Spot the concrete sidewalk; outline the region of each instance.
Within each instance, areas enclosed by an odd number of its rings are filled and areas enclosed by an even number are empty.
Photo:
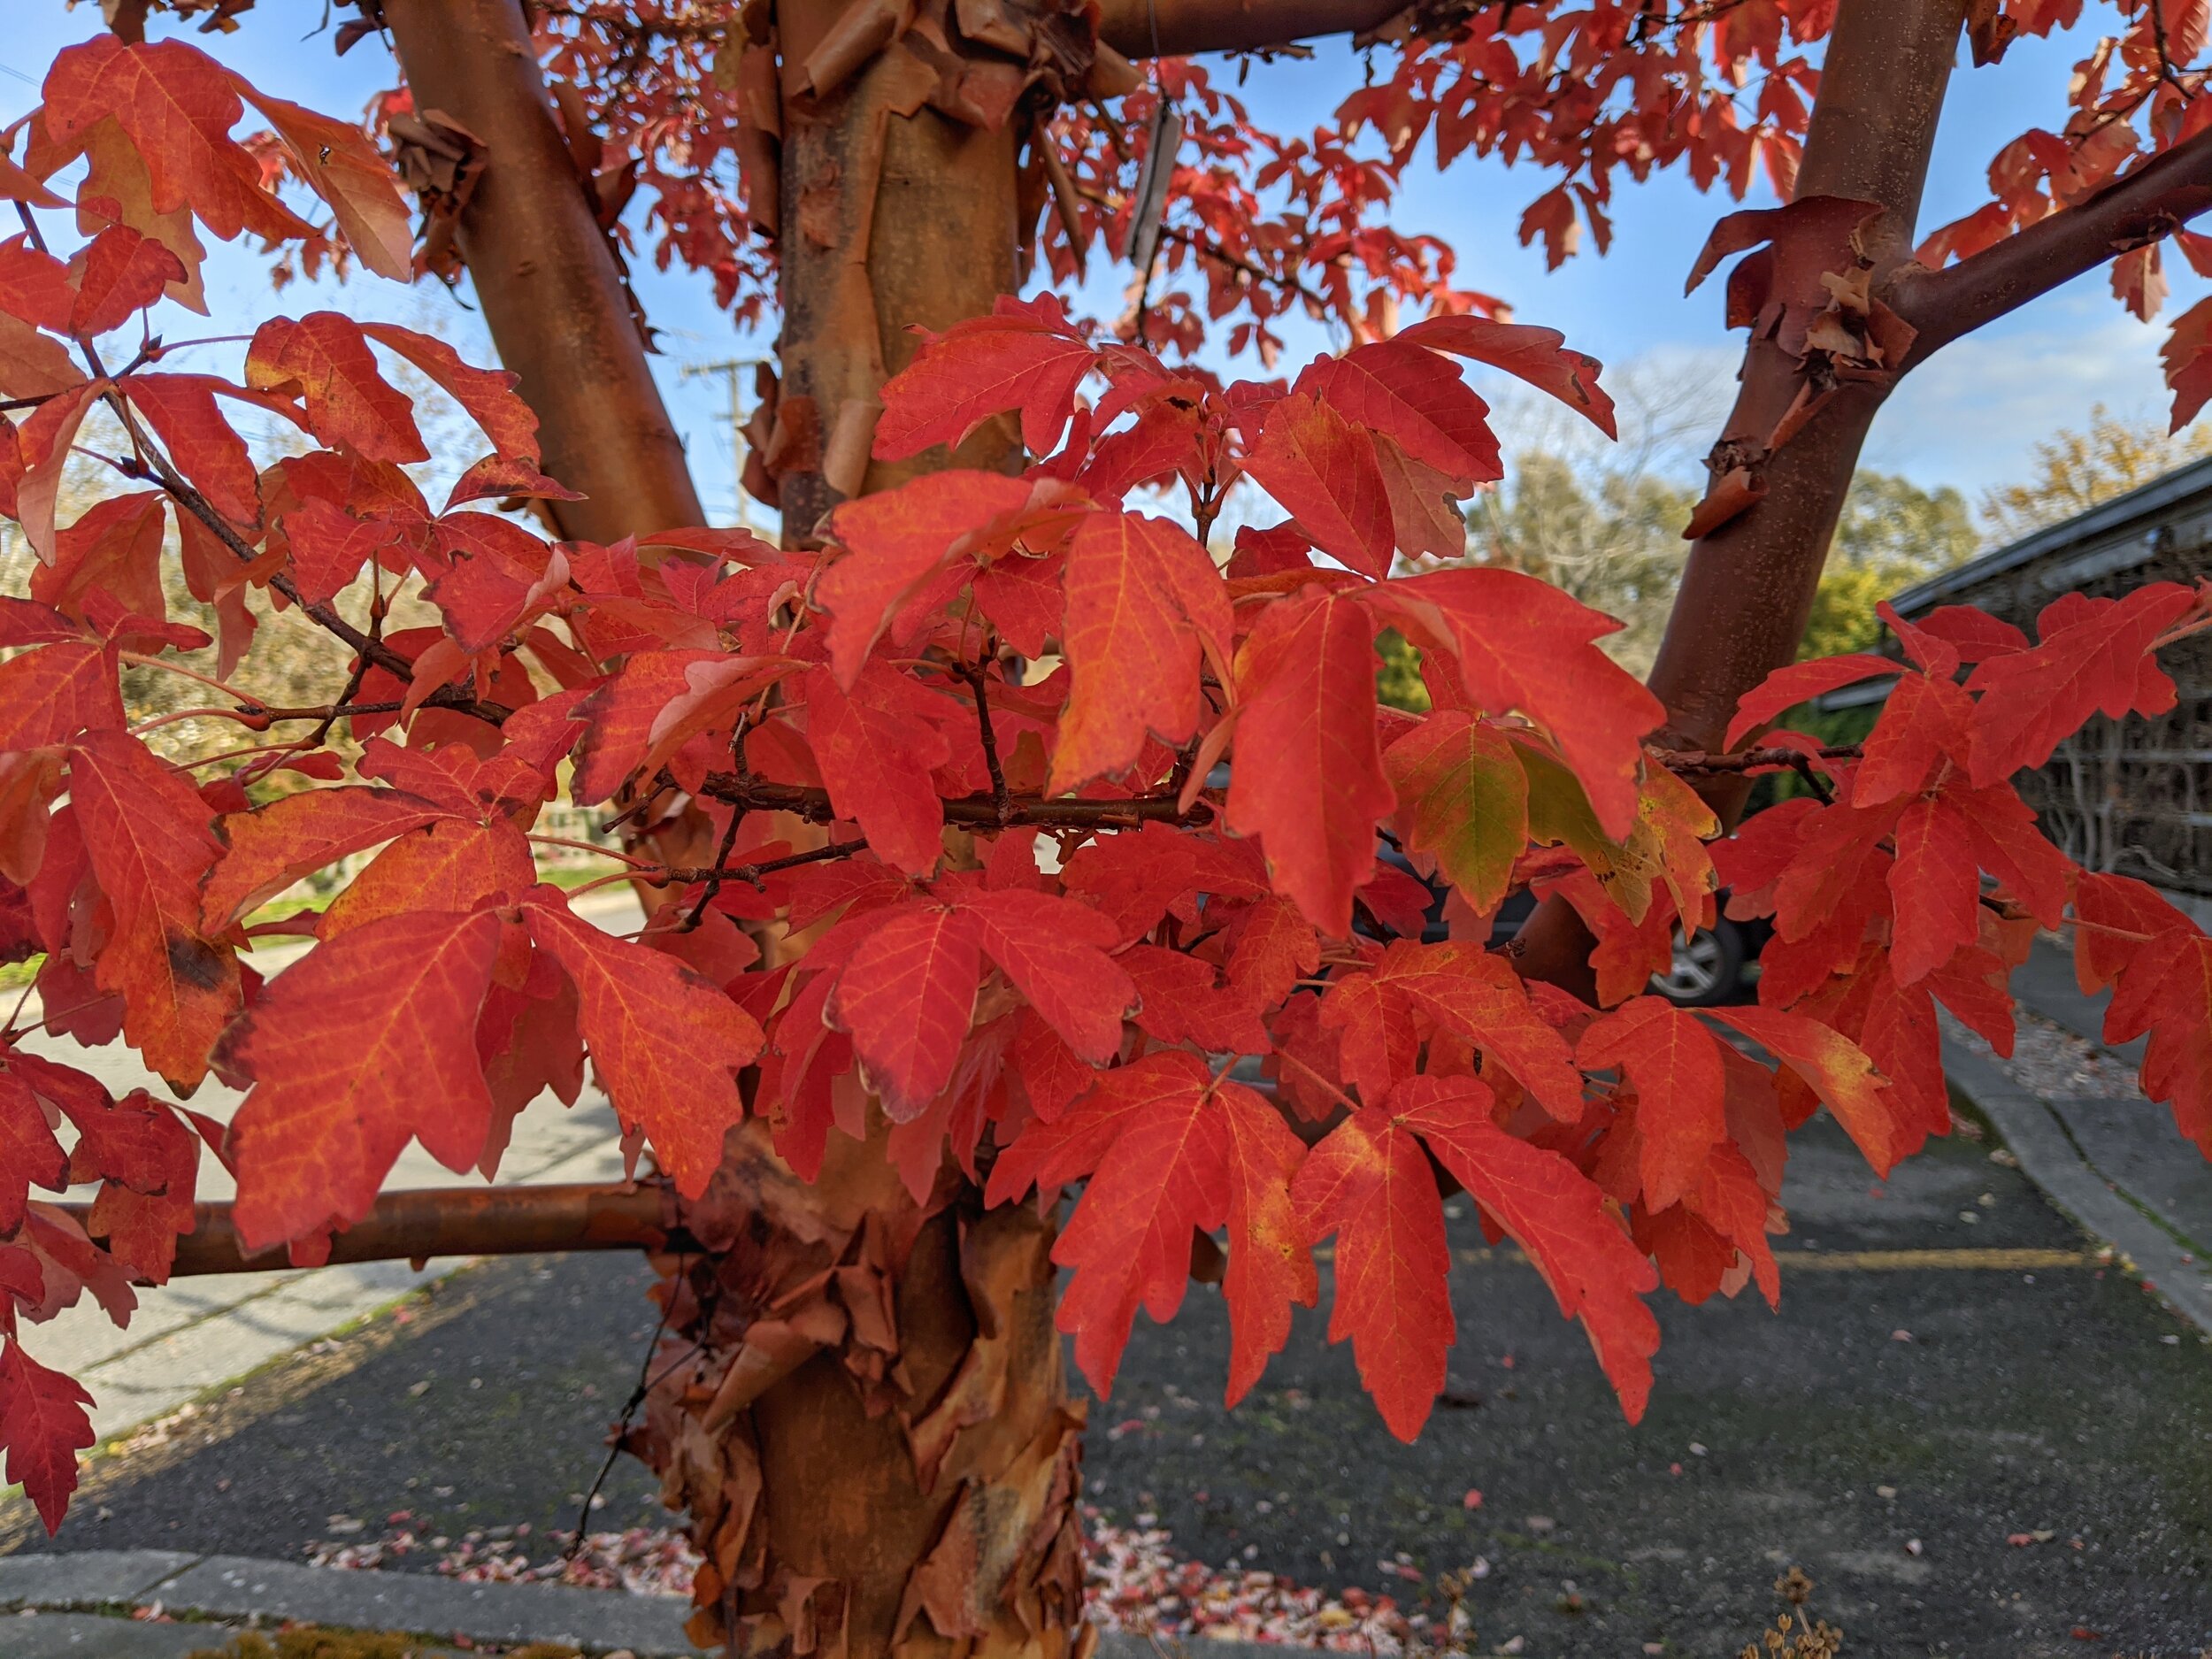
[[[262,1629],[293,1621],[329,1628],[397,1632],[455,1642],[464,1651],[485,1644],[559,1643],[592,1654],[626,1652],[637,1659],[691,1659],[696,1651],[683,1635],[690,1604],[683,1600],[540,1586],[460,1582],[417,1575],[349,1572],[252,1557],[155,1550],[96,1550],[68,1555],[0,1558],[0,1652],[13,1659],[174,1659],[227,1643],[246,1620]],[[1151,1659],[1180,1652],[1179,1645],[1105,1632],[1097,1649],[1102,1659]],[[1312,1649],[1208,1640],[1202,1650],[1217,1659],[1320,1659]],[[148,1622],[130,1617],[142,1609],[191,1622]],[[434,1659],[449,1649],[425,1649],[421,1659]]]
[[[462,1264],[448,1258],[416,1270],[404,1262],[357,1263],[318,1270],[208,1276],[142,1290],[128,1328],[119,1329],[89,1299],[27,1333],[27,1346],[39,1360],[76,1376],[94,1394],[94,1429],[105,1443],[280,1356],[357,1320]],[[618,1125],[603,1094],[590,1088],[571,1110],[548,1094],[521,1115],[499,1171],[498,1184],[612,1181],[622,1178]],[[118,1096],[141,1087],[165,1098],[171,1092],[119,1043],[95,1050],[42,1035],[23,1046],[96,1075]],[[467,1185],[411,1142],[384,1183],[387,1190]],[[578,912],[611,931],[626,932],[642,922],[634,897],[626,891],[588,899]],[[192,1099],[193,1108],[227,1123],[243,1097],[211,1077]],[[231,1197],[234,1184],[219,1162],[206,1156],[200,1164],[198,1197],[217,1200]],[[254,966],[273,975],[305,953],[304,945],[283,945],[254,952]],[[70,1196],[88,1201],[94,1190],[87,1187]]]
[[[2200,1329],[2212,1334],[2212,1165],[2179,1133],[2170,1109],[2146,1100],[2134,1082],[2145,1040],[2108,1048],[2101,1041],[2108,994],[2091,998],[2080,991],[2066,949],[2040,939],[2012,983],[2023,1018],[2014,1057],[2001,1061],[1978,1038],[1945,1016],[1944,1061],[1954,1087],[1987,1117],[2032,1179],[2081,1225],[2125,1255],[2146,1280]]]

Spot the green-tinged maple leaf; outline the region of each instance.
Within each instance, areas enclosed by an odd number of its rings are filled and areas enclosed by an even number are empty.
[[[1526,847],[1529,831],[1529,785],[1514,745],[1496,728],[1462,710],[1440,710],[1397,740],[1383,757],[1386,771],[1395,793],[1409,850],[1432,855],[1441,873],[1461,891],[1470,907],[1480,915],[1494,912],[1510,889],[1514,864]]]
[[[1467,694],[1480,709],[1490,713],[1522,712],[1546,728],[1586,790],[1601,829],[1614,840],[1624,839],[1634,821],[1642,735],[1660,725],[1665,712],[1651,693],[1594,643],[1622,625],[1532,577],[1498,568],[1460,568],[1394,580],[1368,590],[1368,600],[1410,635],[1453,654]]]

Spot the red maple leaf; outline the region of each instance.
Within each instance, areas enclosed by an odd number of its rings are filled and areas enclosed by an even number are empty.
[[[1377,732],[1372,618],[1357,603],[1316,588],[1270,606],[1237,654],[1235,674],[1240,709],[1227,810],[1227,823],[1238,834],[1259,836],[1273,883],[1314,925],[1335,937],[1349,933],[1352,894],[1373,866],[1375,821],[1390,810],[1395,799],[1383,770]]]
[[[31,1359],[18,1341],[11,1339],[0,1351],[0,1445],[5,1446],[7,1479],[24,1487],[51,1535],[58,1531],[70,1496],[79,1482],[75,1452],[90,1447],[96,1440],[87,1409],[93,1399],[76,1381]]]
[[[1229,1267],[1224,1284],[1232,1318],[1231,1405],[1244,1395],[1288,1337],[1290,1305],[1313,1303],[1317,1281],[1291,1207],[1290,1181],[1303,1152],[1300,1141],[1264,1099],[1240,1085],[1217,1079],[1196,1056],[1163,1051],[1104,1074],[1092,1090],[1053,1123],[1034,1125],[1002,1154],[992,1172],[987,1200],[1009,1202],[1036,1183],[1049,1191],[1087,1174],[1087,1190],[1054,1249],[1054,1260],[1075,1271],[1057,1312],[1058,1328],[1074,1334],[1077,1362],[1102,1394],[1108,1394],[1139,1305],[1162,1323],[1179,1308],[1189,1277],[1193,1232],[1229,1226]]]

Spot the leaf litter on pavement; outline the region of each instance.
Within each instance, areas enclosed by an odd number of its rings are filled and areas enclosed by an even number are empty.
[[[1472,1641],[1471,1615],[1461,1599],[1469,1585],[1491,1571],[1485,1558],[1433,1581],[1403,1561],[1377,1562],[1378,1571],[1437,1593],[1409,1611],[1394,1596],[1348,1586],[1332,1594],[1245,1563],[1216,1568],[1178,1553],[1165,1529],[1118,1526],[1087,1507],[1088,1615],[1100,1630],[1166,1639],[1200,1637],[1390,1656],[1465,1649]],[[688,1596],[700,1558],[679,1528],[649,1526],[588,1533],[572,1555],[572,1532],[533,1532],[526,1525],[425,1536],[410,1510],[388,1516],[382,1536],[363,1540],[349,1517],[334,1517],[334,1536],[307,1547],[310,1564],[357,1571],[428,1563],[437,1573],[465,1582],[545,1583],[645,1595]]]

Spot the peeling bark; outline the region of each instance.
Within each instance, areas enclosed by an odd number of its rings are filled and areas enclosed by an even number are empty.
[[[672,1318],[660,1381],[626,1444],[657,1470],[704,1555],[692,1637],[743,1652],[912,1659],[974,1654],[1086,1659],[1079,1510],[1081,1408],[1070,1401],[1053,1315],[1052,1225],[1027,1209],[983,1212],[976,1190],[949,1171],[928,1205],[912,1201],[876,1138],[835,1137],[819,1183],[803,1184],[774,1156],[764,1122],[732,1133],[724,1167],[705,1199],[666,1213],[661,1289]],[[784,0],[749,10],[744,85],[777,115],[745,163],[780,180],[775,222],[784,310],[780,382],[765,385],[753,489],[783,509],[788,540],[805,541],[836,502],[950,464],[1012,470],[1022,458],[1011,417],[990,423],[959,449],[886,466],[869,457],[882,385],[918,349],[910,326],[938,329],[981,312],[1015,284],[1018,151],[1033,108],[1090,72],[1094,42],[1078,0],[904,10],[873,0]],[[500,353],[540,417],[548,470],[593,498],[563,510],[563,529],[603,541],[699,520],[696,498],[651,380],[611,254],[576,183],[514,0],[385,0],[415,95],[481,141],[486,165],[459,212],[458,234]],[[651,832],[662,854],[678,841],[710,855],[703,815],[690,810]]]
[[[995,298],[1015,287],[1018,120],[992,127],[961,121],[929,105],[946,81],[945,65],[925,55],[928,42],[908,36],[851,68],[850,19],[873,11],[812,0],[787,0],[779,13],[782,71],[780,387],[764,465],[773,478],[789,538],[807,541],[836,503],[951,464],[1008,471],[1019,464],[1018,433],[1010,415],[993,419],[949,457],[940,449],[894,465],[869,459],[883,385],[918,349],[912,326],[935,330],[988,311]]]
[[[1079,1509],[1082,1409],[1069,1401],[1053,1308],[1052,1227],[1025,1206],[982,1211],[973,1189],[949,1176],[928,1207],[911,1202],[887,1159],[880,1123],[869,1143],[836,1137],[818,1184],[805,1187],[764,1153],[751,1132],[705,1196],[669,1217],[712,1254],[662,1259],[672,1319],[645,1422],[625,1443],[662,1473],[665,1501],[687,1508],[705,1563],[697,1583],[691,1639],[741,1653],[926,1659],[965,1653],[1084,1659],[1093,1642],[1083,1619]]]
[[[666,1498],[687,1508],[707,1565],[698,1581],[692,1638],[738,1652],[921,1659],[976,1653],[1054,1659],[1087,1655],[1079,1518],[1081,1409],[1070,1401],[1053,1315],[1052,1226],[1026,1209],[982,1212],[978,1193],[949,1171],[926,1206],[913,1202],[887,1157],[881,1121],[866,1145],[836,1135],[818,1185],[803,1187],[774,1159],[758,1123],[732,1136],[732,1157],[705,1200],[671,1218],[722,1254],[668,1262],[672,1356],[684,1362],[652,1396],[633,1448],[663,1473]],[[837,503],[951,464],[1011,471],[1022,459],[1012,418],[992,421],[959,448],[886,465],[869,457],[883,386],[918,347],[912,326],[939,329],[982,312],[1015,285],[1020,81],[987,54],[966,67],[941,32],[891,39],[882,8],[785,0],[774,22],[780,71],[780,377],[761,463],[792,543],[810,541]]]

